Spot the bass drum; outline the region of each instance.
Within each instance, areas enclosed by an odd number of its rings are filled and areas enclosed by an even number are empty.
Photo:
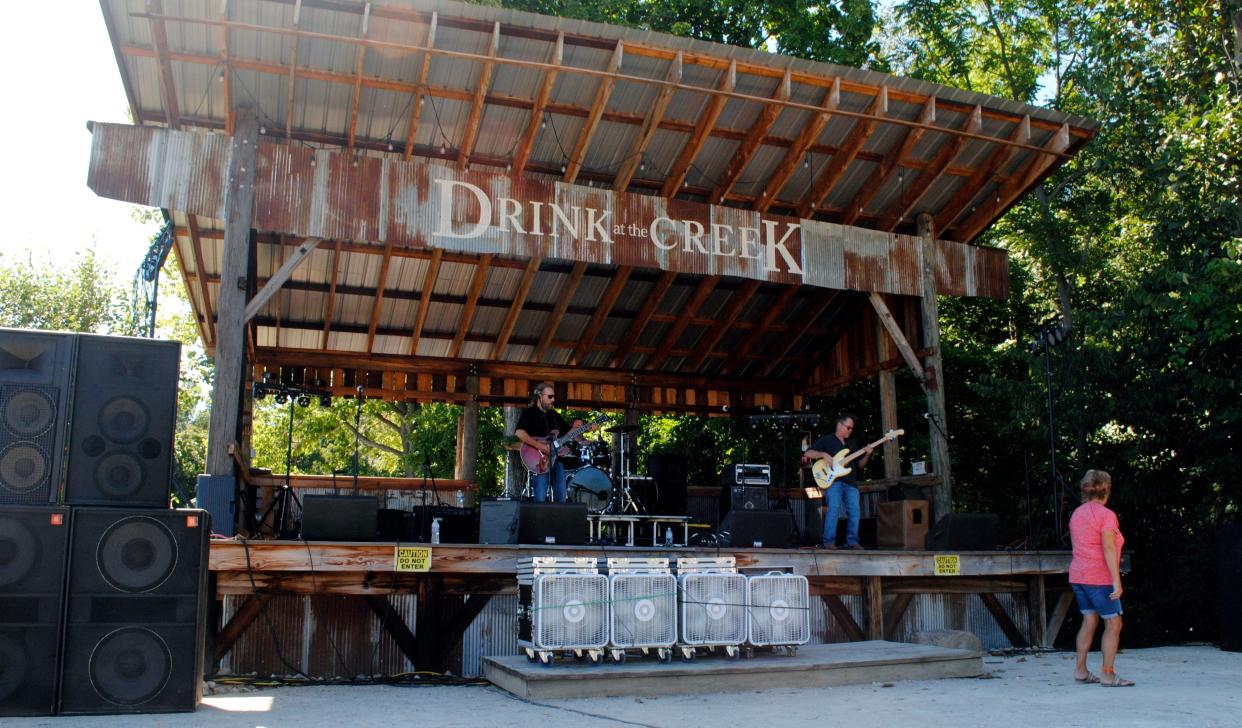
[[[601,511],[607,504],[611,496],[613,485],[612,480],[605,471],[595,467],[585,467],[570,473],[567,484],[569,498],[574,502],[586,504],[591,511]]]

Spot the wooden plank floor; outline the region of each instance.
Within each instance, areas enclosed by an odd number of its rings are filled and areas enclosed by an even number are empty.
[[[824,687],[875,682],[973,677],[983,673],[981,655],[963,650],[874,640],[861,642],[821,645],[803,645],[795,655],[758,653],[755,657],[730,660],[722,656],[700,657],[691,662],[660,663],[656,658],[632,658],[623,664],[590,665],[573,661],[560,661],[548,666],[529,662],[524,656],[484,657],[484,677],[497,686],[526,700],[722,693],[782,687]]]

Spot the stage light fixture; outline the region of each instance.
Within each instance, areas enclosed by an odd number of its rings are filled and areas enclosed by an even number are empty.
[[[331,407],[331,396],[326,394],[319,397],[319,403],[321,407]]]
[[[305,394],[301,394],[296,397],[296,402],[298,406],[305,407],[309,406],[311,402],[310,396]]]
[[[289,399],[289,395],[285,392],[281,391],[276,393],[274,400],[276,403],[282,405],[288,403]]]
[[[252,390],[254,399],[260,401],[266,397],[268,392],[262,385],[256,382],[253,386]]]

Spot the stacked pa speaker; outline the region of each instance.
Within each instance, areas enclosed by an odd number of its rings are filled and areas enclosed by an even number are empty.
[[[200,700],[205,619],[207,548],[210,529],[205,511],[169,509],[180,345],[143,339],[0,329],[0,715],[99,714],[191,711]]]

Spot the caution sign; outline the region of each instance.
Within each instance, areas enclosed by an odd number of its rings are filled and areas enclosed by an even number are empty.
[[[959,555],[942,555],[938,554],[934,556],[934,572],[936,576],[957,576],[961,574],[960,559]]]
[[[395,550],[395,571],[400,572],[426,572],[430,571],[432,555],[432,549],[427,547],[398,546]]]

